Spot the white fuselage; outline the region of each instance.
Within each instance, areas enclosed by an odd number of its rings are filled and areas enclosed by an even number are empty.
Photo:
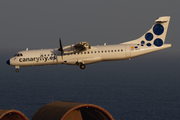
[[[55,49],[49,49],[33,50],[29,50],[17,52],[22,54],[22,56],[16,56],[11,58],[10,61],[10,65],[15,66],[20,66],[18,67],[25,66],[32,66],[45,65],[64,64],[77,65],[77,63],[90,64],[102,61],[108,61],[119,60],[128,59],[145,54],[163,49],[170,47],[171,47],[171,44],[164,44],[163,46],[159,47],[143,47],[136,45],[129,45],[123,44],[120,44],[116,45],[110,45],[96,46],[92,46],[92,48],[88,50],[80,52],[68,53],[64,53],[63,57],[62,55],[61,57],[61,53],[57,48]]]

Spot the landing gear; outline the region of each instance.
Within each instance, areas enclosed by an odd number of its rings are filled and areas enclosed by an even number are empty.
[[[16,70],[14,71],[19,72],[19,70],[20,66],[15,66]]]
[[[83,64],[81,64],[80,67],[81,69],[85,69],[87,67]]]
[[[19,72],[19,69],[14,70],[17,72]]]

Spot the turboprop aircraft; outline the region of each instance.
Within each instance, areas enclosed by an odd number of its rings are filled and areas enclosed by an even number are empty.
[[[154,24],[150,30],[146,32],[143,36],[137,39],[130,41],[114,45],[106,45],[106,42],[104,45],[100,46],[90,46],[88,42],[80,42],[74,45],[71,45],[63,47],[61,41],[61,39],[59,40],[60,48],[48,49],[32,50],[28,50],[28,47],[25,51],[21,51],[16,54],[6,62],[8,65],[15,66],[16,70],[16,72],[18,72],[20,67],[30,66],[49,65],[60,64],[75,65],[79,65],[81,69],[85,69],[85,65],[99,62],[103,61],[107,61],[120,60],[129,59],[149,53],[161,50],[167,48],[171,47],[171,44],[163,44],[165,43],[165,39],[168,27],[169,26],[170,16],[164,16],[157,19],[156,19]]]

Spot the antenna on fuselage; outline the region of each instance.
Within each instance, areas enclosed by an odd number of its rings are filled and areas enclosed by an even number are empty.
[[[61,38],[59,38],[59,40],[60,48],[57,50],[61,51],[61,54],[63,60],[64,49],[63,51],[63,49],[61,41]]]

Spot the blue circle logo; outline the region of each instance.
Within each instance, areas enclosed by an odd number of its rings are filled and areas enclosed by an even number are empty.
[[[159,47],[163,45],[163,43],[162,39],[158,38],[156,40],[155,38],[154,45],[158,47]]]
[[[153,38],[153,34],[149,32],[149,34],[148,32],[145,36],[145,38],[147,41],[151,41]]]
[[[151,43],[149,43],[145,44],[149,47],[151,46]]]
[[[141,41],[141,44],[145,44],[145,41]]]
[[[156,24],[153,28],[153,30],[154,34],[159,35],[161,35],[164,31],[164,27],[160,24]]]
[[[141,46],[144,46],[145,43],[146,42],[142,40],[141,42]]]

